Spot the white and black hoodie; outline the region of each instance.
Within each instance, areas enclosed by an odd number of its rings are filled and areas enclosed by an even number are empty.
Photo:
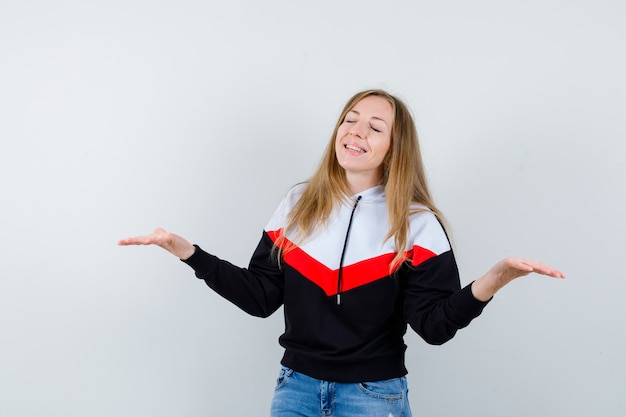
[[[385,195],[382,187],[374,187],[352,197],[351,202],[341,205],[318,233],[286,253],[282,262],[277,262],[273,244],[283,231],[288,214],[300,196],[305,185],[298,185],[290,191],[268,223],[247,269],[237,267],[197,248],[195,254],[185,261],[209,287],[251,315],[267,317],[284,304],[285,331],[279,340],[285,351],[282,361],[283,365],[318,379],[339,382],[361,382],[383,380],[402,376],[407,373],[404,363],[405,346],[403,339],[408,324],[429,344],[441,344],[451,339],[457,330],[466,326],[481,313],[486,304],[475,299],[469,285],[461,289],[457,265],[446,234],[435,216],[427,211],[411,216],[409,238],[405,250],[409,259],[390,273],[390,263],[396,254],[392,239],[384,241],[389,229]]]

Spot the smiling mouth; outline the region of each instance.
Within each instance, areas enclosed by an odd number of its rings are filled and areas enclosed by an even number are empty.
[[[363,149],[359,147],[353,145],[347,144],[343,146],[345,149],[361,153],[365,153],[366,151]]]

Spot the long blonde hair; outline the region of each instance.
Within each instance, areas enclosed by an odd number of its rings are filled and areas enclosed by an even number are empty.
[[[357,93],[346,103],[337,122],[320,164],[308,182],[301,197],[288,215],[286,227],[275,244],[287,253],[293,246],[286,244],[286,232],[293,232],[296,243],[316,232],[328,219],[335,207],[350,196],[344,169],[339,164],[336,157],[335,144],[337,133],[347,114],[359,101],[369,96],[376,96],[386,99],[392,106],[394,117],[391,132],[391,145],[383,164],[383,171],[380,181],[386,195],[390,228],[384,240],[393,238],[397,254],[391,264],[390,269],[404,261],[409,229],[409,216],[422,210],[411,210],[412,203],[421,204],[436,215],[444,223],[443,216],[434,203],[427,182],[414,121],[407,107],[401,100],[382,90],[374,89]]]

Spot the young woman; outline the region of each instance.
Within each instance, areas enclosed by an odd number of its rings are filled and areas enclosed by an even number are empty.
[[[119,241],[121,245],[157,245],[167,250],[185,262],[214,290],[250,314],[265,318],[284,305],[285,331],[279,340],[285,351],[271,409],[272,417],[333,415],[337,417],[364,416],[410,416],[405,375],[403,336],[409,324],[428,344],[443,344],[481,313],[485,305],[497,291],[512,280],[533,272],[559,278],[564,278],[562,273],[539,262],[514,258],[504,259],[468,286],[461,288],[456,262],[443,226],[443,217],[433,203],[426,181],[414,121],[403,102],[382,90],[369,90],[355,94],[344,107],[320,165],[310,180],[291,189],[268,223],[247,269],[236,267],[206,252],[179,236],[157,228],[153,233]]]

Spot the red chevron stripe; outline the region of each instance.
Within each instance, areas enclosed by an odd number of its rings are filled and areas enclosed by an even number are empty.
[[[338,269],[331,269],[315,259],[295,245],[284,256],[284,261],[309,280],[321,288],[327,296],[337,295]],[[342,287],[343,292],[365,285],[391,275],[389,267],[396,254],[390,253],[361,261],[343,268]],[[415,245],[412,250],[406,252],[406,256],[411,259],[411,263],[414,267],[435,256],[433,252]],[[267,232],[274,243],[282,235],[282,230]],[[284,248],[294,244],[286,239],[280,246]]]
[[[408,256],[411,260],[411,266],[417,266],[431,258],[436,256],[435,253],[425,248],[421,247],[417,245],[414,245],[412,251]]]

